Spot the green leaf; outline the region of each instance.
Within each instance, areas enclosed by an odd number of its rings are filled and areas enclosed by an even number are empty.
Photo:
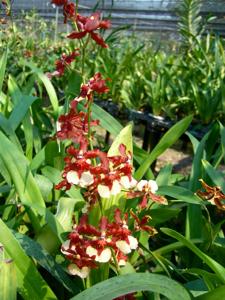
[[[52,192],[53,186],[52,182],[46,177],[42,175],[38,174],[34,174],[36,175],[34,177],[38,187],[39,187],[40,190],[43,198],[44,198],[46,202],[48,201],[48,197],[51,192]]]
[[[177,250],[186,246],[183,243],[179,242],[175,242],[170,244],[157,249],[157,250],[151,252],[153,253],[150,254],[145,256],[145,262],[148,262],[154,260],[155,255],[156,256],[160,258],[161,257],[166,255],[167,254]],[[134,267],[135,267],[139,266],[143,264],[143,258],[141,258],[136,262],[134,263]],[[205,241],[202,239],[194,239],[190,241],[193,243],[202,243]]]
[[[65,231],[71,231],[72,229],[72,219],[74,212],[75,204],[81,201],[80,199],[76,199],[63,197],[61,198],[60,198],[58,202],[56,215],[55,215],[57,219]]]
[[[93,103],[92,108],[92,115],[93,119],[99,119],[100,121],[100,125],[106,130],[115,136],[117,136],[123,128],[123,127],[119,122],[103,109],[97,105]]]
[[[191,242],[183,236],[177,232],[171,229],[165,228],[161,228],[161,231],[166,234],[176,239],[181,242],[192,251],[201,259],[202,259],[204,263],[208,265],[215,273],[218,277],[222,283],[225,283],[225,268],[217,262],[210,257],[204,253],[199,249]]]
[[[122,143],[123,144],[126,146],[126,151],[130,151],[132,155],[133,153],[133,146],[132,139],[133,141],[132,134],[132,124],[129,124],[120,131],[119,135],[117,135],[108,152],[108,154],[109,156],[120,155],[119,147]]]
[[[8,119],[6,119],[0,112],[0,127],[5,133],[14,144],[17,145],[18,149],[22,150],[22,148],[17,136],[16,135]]]
[[[208,132],[203,138],[200,143],[199,143],[195,153],[194,159],[193,161],[191,174],[189,184],[189,189],[193,191],[196,191],[200,186],[199,179],[202,178],[202,170],[201,161],[204,155],[204,152],[205,144],[210,132]]]
[[[35,204],[45,208],[45,203],[42,196],[40,191],[29,169],[29,162],[26,158],[17,148],[4,134],[0,132],[0,145],[1,143],[0,152],[0,158],[11,177],[14,184],[21,200],[24,204],[25,203]]]
[[[29,108],[32,104],[33,102],[37,100],[37,98],[32,96],[22,96],[21,100],[14,108],[9,118],[9,121],[12,129],[15,131],[20,124],[24,118]]]
[[[167,164],[167,165],[160,169],[159,173],[156,179],[156,181],[158,185],[158,186],[169,185],[171,173],[172,173],[172,166],[171,164]]]
[[[153,208],[149,211],[149,215],[150,215],[152,219],[150,221],[150,225],[155,226],[155,225],[163,223],[175,217],[179,214],[181,210],[177,208],[168,208],[165,207],[161,208]]]
[[[71,71],[67,79],[68,84],[67,85],[65,89],[65,93],[71,97],[76,97],[80,92],[80,87],[82,83],[82,78],[78,72],[73,70],[74,71]]]
[[[38,212],[39,215],[44,217],[45,220],[47,225],[51,230],[55,235],[56,236],[52,236],[52,240],[58,242],[63,242],[61,235],[65,232],[59,221],[57,219],[55,215],[48,209],[34,204],[28,203],[26,203],[25,206],[26,207],[33,209]],[[50,232],[46,229],[44,229],[44,231],[48,233]],[[48,243],[48,241],[45,242]]]
[[[49,166],[45,166],[45,167],[41,169],[42,172],[52,183],[57,184],[62,180],[61,173],[58,169]],[[84,200],[78,188],[72,187],[70,190],[66,191],[66,193],[70,198],[79,199],[80,201],[84,201]]]
[[[3,54],[0,60],[0,93],[2,90],[2,88],[5,75],[6,66],[7,62],[8,50],[6,50]]]
[[[13,102],[14,106],[18,104],[21,100],[22,98],[22,94],[20,89],[17,84],[16,80],[10,75],[9,74],[8,83],[8,90]]]
[[[207,293],[205,293],[201,295],[196,297],[195,299],[198,300],[220,300],[224,299],[225,291],[225,285],[218,287],[215,289]]]
[[[195,155],[193,161],[189,184],[189,189],[194,192],[200,187],[200,184],[199,179],[202,178],[202,166],[201,161],[205,154],[205,145],[210,133],[209,131],[203,138],[198,145],[196,149]],[[202,219],[202,213],[201,208],[191,204],[188,208],[187,210],[186,223],[186,237],[189,238],[200,238],[202,233],[203,228]]]
[[[14,233],[15,236],[18,241],[28,256],[32,257],[57,280],[61,283],[63,284],[63,286],[73,293],[77,293],[80,291],[73,280],[68,276],[60,265],[55,262],[52,256],[48,254],[48,252],[41,247],[42,246],[27,236],[24,235],[19,233]]]
[[[0,242],[3,246],[8,256],[12,258],[15,264],[16,270],[17,284],[18,290],[24,299],[30,300],[30,299],[34,300],[49,299],[57,299],[53,292],[41,276],[37,270],[34,264],[31,259],[27,256],[22,248],[19,243],[8,228],[0,218]]]
[[[172,300],[192,300],[189,294],[185,288],[175,281],[171,279],[164,276],[146,273],[137,273],[133,274],[128,274],[115,277],[102,282],[95,285],[79,294],[70,300],[85,300],[89,299],[94,300],[111,300],[117,297],[130,293],[140,291],[150,291],[161,294]]]
[[[194,297],[198,296],[207,292],[208,291],[207,287],[202,279],[195,279],[197,280],[190,281],[186,284],[185,285],[186,289],[187,287],[188,289]]]
[[[16,295],[17,285],[16,274],[15,263],[10,259],[5,260],[1,261],[0,264],[0,299],[3,300],[16,300]]]
[[[186,131],[190,124],[192,120],[193,116],[189,116],[180,121],[168,130],[164,135],[159,142],[137,170],[135,174],[135,179],[139,180],[144,176],[148,169],[155,160],[160,155],[168,148],[174,144],[185,131]]]
[[[59,111],[58,99],[54,88],[51,82],[47,76],[38,68],[32,63],[31,62],[27,62],[24,60],[22,60],[23,65],[24,65],[30,68],[39,78],[43,83],[45,87],[49,97],[54,112],[54,116],[56,120],[57,119]]]
[[[202,200],[191,191],[190,190],[183,187],[175,186],[161,186],[157,192],[158,194],[168,196],[183,202],[195,204],[200,204],[200,206],[203,202]]]
[[[215,169],[208,161],[204,160],[202,160],[202,163],[205,170],[213,182],[214,183],[222,189],[223,193],[225,193],[225,184],[224,175],[220,172]]]
[[[13,112],[11,113],[9,122],[10,122],[13,129],[16,130],[16,129],[22,121],[22,123],[26,142],[26,155],[30,160],[32,159],[33,149],[33,126],[31,122],[31,117],[29,109],[33,102],[37,100],[37,98],[36,97],[23,95],[15,80],[12,76],[9,76],[8,83],[8,89],[11,96],[14,107]]]
[[[123,128],[123,127],[118,121],[102,108],[95,104],[93,104],[92,107],[92,118],[100,120],[100,125],[107,131],[111,134],[115,136],[119,135],[119,134]],[[133,148],[134,152],[134,159],[138,162],[139,166],[148,155],[147,152],[136,145],[134,144]],[[149,169],[148,174],[150,178],[154,178],[154,177],[153,173]],[[82,107],[82,105],[79,106]]]

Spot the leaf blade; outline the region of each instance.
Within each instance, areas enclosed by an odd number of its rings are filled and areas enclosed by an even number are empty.
[[[172,300],[191,300],[190,296],[186,289],[179,284],[173,280],[164,276],[160,275],[151,274],[145,273],[136,273],[132,274],[128,274],[116,277],[110,279],[95,285],[69,300],[83,300],[87,299],[98,300],[110,300],[123,295],[134,292],[139,291],[151,291],[155,292],[160,293],[165,296]]]

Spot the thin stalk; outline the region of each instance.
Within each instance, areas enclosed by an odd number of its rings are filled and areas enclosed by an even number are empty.
[[[175,242],[166,246],[164,246],[154,251],[151,251],[155,254],[153,255],[162,255],[173,251],[182,248],[186,246],[180,242]],[[195,244],[200,243],[204,242],[203,241],[202,239],[192,239],[191,242]],[[152,255],[147,255],[146,258],[146,262],[152,261],[153,257]],[[142,260],[138,260],[135,264],[134,262],[134,267],[136,267],[142,264]]]
[[[167,275],[167,276],[171,278],[171,276],[165,265],[158,257],[154,252],[146,248],[144,245],[140,244],[140,247],[151,255],[157,262],[162,268]],[[146,264],[146,261],[145,262]]]
[[[88,138],[90,149],[93,150],[93,146],[91,132],[91,104],[93,103],[89,102],[88,103],[88,113],[87,111],[88,115]]]
[[[120,268],[117,261],[114,251],[111,249],[111,251],[112,255],[116,270],[118,276],[121,272],[120,269]]]
[[[78,11],[79,0],[76,0],[76,8],[75,13],[77,14],[75,14],[77,17]]]
[[[86,49],[90,40],[90,36],[89,34],[86,40],[86,43],[82,45],[82,60],[81,71],[83,83],[85,83],[85,75],[84,71],[85,67],[85,61]]]
[[[8,14],[10,18],[11,26],[14,37],[15,38],[16,38],[16,34],[14,24],[12,12],[12,7],[10,3],[8,8],[5,8],[8,10]]]

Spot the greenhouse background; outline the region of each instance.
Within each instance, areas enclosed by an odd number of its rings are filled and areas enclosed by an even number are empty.
[[[109,0],[100,0],[93,4],[93,1],[89,0],[83,0],[80,6],[81,11],[91,11],[95,6],[105,14],[106,16],[110,14],[110,18],[112,18],[113,27],[124,25],[131,25],[131,29],[135,30],[154,31],[162,31],[177,32],[177,23],[179,19],[177,15],[177,12],[182,2],[181,0]],[[204,0],[202,6],[201,13],[204,17],[209,15],[218,17],[210,24],[209,29],[217,33],[225,35],[225,9],[224,0],[219,0],[215,1],[209,0]],[[24,0],[15,0],[13,4],[13,9],[15,14],[19,14],[21,10],[28,11],[34,9],[42,16],[46,18],[54,18],[56,11],[51,5],[50,1],[40,0],[32,0],[28,1]],[[62,16],[60,16],[59,22],[63,20]]]

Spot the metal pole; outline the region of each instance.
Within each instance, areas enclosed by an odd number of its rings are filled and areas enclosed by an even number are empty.
[[[54,40],[55,44],[57,42],[58,32],[58,25],[59,13],[59,9],[60,8],[56,7],[55,22],[55,29]]]

